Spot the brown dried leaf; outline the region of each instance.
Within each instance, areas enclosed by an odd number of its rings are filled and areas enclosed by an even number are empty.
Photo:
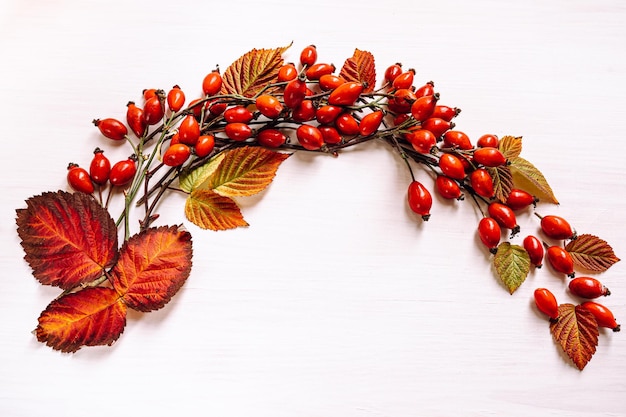
[[[221,94],[236,94],[248,97],[253,97],[270,83],[275,81],[279,70],[283,63],[282,55],[291,45],[284,47],[269,49],[254,49],[246,53],[228,67],[222,76],[223,82]],[[271,94],[271,89],[265,91]]]
[[[509,158],[511,172],[513,177],[513,181],[516,187],[526,190],[537,197],[542,201],[549,202],[555,204],[559,204],[550,186],[544,176],[533,164],[521,157]]]
[[[522,148],[522,137],[516,137],[508,135],[502,137],[499,142],[498,149],[502,152],[506,159],[517,157],[521,154]]]
[[[261,147],[242,147],[226,151],[225,156],[217,168],[208,179],[202,188],[208,188],[223,196],[248,196],[253,195],[265,189],[272,181],[280,164],[291,155],[277,152]]]
[[[558,321],[550,323],[550,330],[555,340],[570,358],[580,371],[582,370],[591,359],[596,350],[599,335],[598,326],[595,317],[591,313],[580,306],[575,306],[572,304],[561,304],[559,307],[559,316]]]
[[[513,187],[513,180],[510,168],[507,165],[494,168],[487,168],[487,169],[493,180],[494,190],[494,197],[498,200],[502,202],[506,201]]]
[[[187,199],[185,207],[185,214],[188,220],[202,228],[216,231],[221,230],[225,230],[249,225],[244,219],[238,206],[235,201],[228,197],[222,196],[211,190],[203,189],[195,189]]]
[[[503,242],[499,245],[493,260],[494,266],[499,277],[512,295],[525,280],[530,270],[530,259],[528,254],[524,248],[518,245],[513,245],[508,242]]]
[[[42,193],[42,195],[29,198],[26,202],[27,208],[17,210],[18,233],[22,241],[21,244],[26,254],[25,259],[33,270],[33,276],[43,284],[57,286],[63,289],[70,289],[99,277],[117,261],[117,229],[114,221],[106,210],[91,196],[84,193],[71,193],[59,191]]]
[[[581,234],[576,239],[569,242],[565,248],[571,255],[574,261],[575,266],[581,268],[596,272],[604,272],[614,264],[620,260],[615,254],[612,247],[604,240],[596,236],[589,234]]]
[[[374,57],[370,52],[357,49],[355,49],[353,56],[345,61],[339,75],[347,81],[361,82],[366,84],[364,91],[365,93],[373,91],[376,82],[375,61]]]
[[[169,302],[182,286],[191,272],[192,245],[190,233],[176,226],[167,227],[163,226],[158,228],[150,228],[128,239],[121,248],[119,260],[111,272],[111,281],[114,288],[122,295],[122,299],[128,307],[139,311],[146,312],[159,309]]]

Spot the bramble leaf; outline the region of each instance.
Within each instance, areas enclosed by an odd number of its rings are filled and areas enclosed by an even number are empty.
[[[522,137],[516,137],[508,135],[502,137],[499,142],[498,147],[507,160],[516,157],[520,156],[522,149]]]
[[[591,359],[596,350],[598,343],[599,330],[595,317],[591,313],[580,306],[575,306],[572,304],[561,304],[559,307],[559,316],[558,321],[550,323],[550,330],[555,341],[558,342],[563,350],[570,358],[579,370],[582,370]]]
[[[63,289],[70,289],[99,277],[117,261],[117,229],[114,221],[109,214],[92,196],[80,192],[73,193],[59,191],[45,193],[30,198],[26,201],[27,209],[17,209],[17,224],[22,246],[26,254],[25,259],[33,270],[33,276],[43,284],[57,286]]]
[[[499,277],[512,295],[525,280],[530,270],[530,259],[528,254],[524,248],[518,245],[513,245],[508,242],[503,242],[499,245],[493,261],[494,266]]]
[[[122,295],[122,299],[128,307],[144,312],[160,309],[169,302],[182,286],[191,272],[192,245],[190,233],[177,226],[163,227],[151,228],[129,238],[121,248],[118,262],[111,272],[111,282],[116,291]]]
[[[217,168],[224,157],[226,153],[220,153],[202,165],[188,172],[181,173],[179,184],[182,190],[189,193],[198,188],[210,177]]]
[[[223,82],[221,94],[236,94],[248,97],[253,97],[270,83],[275,82],[278,72],[284,61],[282,55],[291,45],[284,47],[269,49],[253,49],[243,55],[228,67],[222,76]],[[264,90],[269,94],[272,90]]]
[[[75,352],[83,346],[112,345],[125,330],[127,308],[117,292],[113,289],[102,287],[84,288],[77,292],[65,295],[51,302],[39,317],[39,324],[35,331],[38,341],[45,343],[54,349],[66,352]]]
[[[375,61],[374,57],[370,52],[357,49],[355,49],[353,56],[347,59],[344,63],[339,75],[347,81],[361,82],[366,84],[364,91],[365,93],[373,91],[376,83]]]
[[[202,228],[216,231],[221,230],[225,230],[249,225],[244,219],[238,206],[235,201],[228,197],[222,196],[211,190],[203,189],[195,189],[186,200],[185,209],[185,215],[189,221]]]
[[[509,166],[500,166],[495,168],[487,168],[488,171],[492,178],[494,187],[494,198],[502,202],[506,201],[513,187],[513,181],[511,172]]]
[[[550,186],[544,176],[533,164],[521,157],[509,158],[511,172],[513,176],[513,183],[519,188],[524,189],[537,197],[541,200],[555,204],[559,204]]]
[[[272,181],[280,164],[291,155],[290,154],[280,153],[261,147],[242,147],[226,151],[225,156],[217,168],[211,175],[203,186],[223,196],[248,196],[253,195],[265,189]]]
[[[614,264],[620,260],[615,254],[612,247],[604,240],[596,236],[589,234],[581,234],[575,240],[569,241],[565,248],[571,255],[574,261],[574,265],[581,268],[596,272],[604,272]]]

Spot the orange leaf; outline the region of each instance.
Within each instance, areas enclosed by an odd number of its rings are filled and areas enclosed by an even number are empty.
[[[611,246],[605,241],[596,236],[589,234],[581,234],[576,239],[569,242],[565,248],[571,255],[574,261],[575,265],[581,268],[596,272],[604,272],[614,264],[620,260],[615,254]]]
[[[280,153],[259,147],[243,147],[226,151],[223,159],[216,170],[211,174],[206,183],[208,188],[223,196],[249,196],[258,193],[267,187],[272,181],[280,164],[291,155],[290,154]]]
[[[26,253],[25,258],[33,270],[33,275],[43,284],[69,289],[90,281],[102,275],[104,271],[116,262],[117,254],[117,227],[107,211],[89,195],[81,193],[58,192],[45,192],[39,196],[32,197],[26,201],[27,209],[17,209],[18,234],[22,240],[21,244]]]
[[[550,324],[550,330],[555,340],[559,343],[563,350],[572,360],[579,370],[582,370],[591,359],[596,350],[599,334],[597,322],[593,315],[579,305],[575,306],[572,304],[561,304],[559,307],[559,317],[557,321]]]
[[[191,272],[192,245],[190,233],[175,226],[168,227],[163,226],[158,228],[150,228],[128,239],[120,250],[119,260],[111,273],[113,287],[122,295],[122,299],[128,307],[145,312],[159,309],[169,302],[185,282]]]
[[[221,196],[213,191],[204,189],[197,189],[192,192],[186,201],[185,210],[185,214],[188,220],[202,228],[216,231],[221,230],[225,230],[249,225],[244,219],[238,206],[235,201],[228,197]]]
[[[227,68],[223,75],[222,94],[236,94],[248,97],[253,97],[269,83],[275,82],[279,70],[283,63],[282,55],[290,46],[271,49],[254,49],[244,54],[236,61]]]
[[[522,137],[516,137],[508,135],[501,137],[498,146],[499,149],[507,159],[517,157],[521,154],[522,148]]]
[[[347,81],[364,82],[366,85],[363,92],[369,92],[373,91],[376,82],[375,61],[373,56],[370,52],[357,49],[355,49],[353,56],[346,60],[340,72],[340,76],[344,78]]]
[[[498,200],[502,202],[506,201],[513,187],[513,180],[510,168],[507,166],[501,166],[494,168],[487,168],[487,169],[493,180],[494,190],[494,197]]]
[[[66,352],[75,352],[83,346],[112,345],[123,332],[126,322],[126,307],[115,290],[102,287],[84,288],[77,292],[68,294],[52,301],[39,317],[39,324],[35,331],[38,341],[45,343],[54,349]]]

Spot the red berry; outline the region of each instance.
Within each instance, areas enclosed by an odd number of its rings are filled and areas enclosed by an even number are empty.
[[[399,75],[393,80],[392,85],[394,89],[408,89],[412,87],[414,79],[415,73],[415,69],[410,69],[407,71],[403,72]]]
[[[444,175],[454,179],[461,180],[465,178],[465,169],[463,164],[459,157],[449,153],[445,153],[441,155],[439,162],[439,166],[442,171]]]
[[[178,143],[170,146],[164,153],[162,158],[165,165],[173,167],[180,166],[188,159],[191,154],[191,149],[186,144],[182,143]]]
[[[239,122],[229,123],[225,126],[225,132],[228,137],[232,140],[237,141],[244,141],[251,137],[253,132],[251,128],[247,124]]]
[[[271,148],[276,148],[282,145],[286,142],[286,136],[279,130],[270,128],[261,130],[257,135],[257,140],[260,145],[265,146]]]
[[[549,237],[553,239],[573,239],[576,235],[570,225],[566,220],[559,216],[553,215],[549,215],[541,217],[541,228],[544,233]]]
[[[615,332],[619,332],[621,327],[617,322],[612,312],[608,308],[601,304],[592,301],[588,301],[581,304],[581,307],[593,314],[597,322],[598,326],[612,329]]]
[[[199,137],[199,138],[194,147],[196,156],[200,158],[204,157],[212,153],[215,145],[215,139],[213,135],[203,135]]]
[[[417,128],[416,129],[412,129],[407,133],[404,136],[411,144],[416,151],[421,153],[426,154],[430,153],[431,149],[436,145],[436,138],[434,134],[429,130]]]
[[[249,110],[245,107],[241,105],[236,105],[225,110],[223,115],[226,122],[229,123],[248,123],[254,118],[254,114]]]
[[[146,101],[144,105],[144,114],[145,120],[148,125],[154,125],[161,122],[164,116],[164,107],[161,95],[157,94]]]
[[[168,92],[167,99],[168,106],[172,112],[178,112],[183,106],[185,102],[185,95],[178,85],[176,85]]]
[[[136,106],[134,102],[130,101],[127,105],[126,122],[127,120],[128,125],[135,135],[140,138],[145,134],[146,130],[147,124],[145,120],[144,113],[143,109]]]
[[[158,90],[154,88],[150,88],[152,89],[144,89],[142,93],[144,100],[144,102],[157,95]]]
[[[475,150],[473,156],[473,160],[477,163],[483,165],[487,167],[496,167],[504,165],[508,162],[501,151],[496,148],[490,147],[485,147],[483,148],[479,148]]]
[[[452,123],[443,119],[431,116],[425,120],[421,124],[421,128],[431,131],[436,137],[441,137],[445,132],[454,127],[454,123]]]
[[[314,120],[316,117],[316,109],[314,105],[312,100],[303,100],[300,104],[293,108],[291,116],[292,116],[293,120],[299,123]]]
[[[184,118],[180,124],[179,129],[179,139],[180,143],[192,146],[196,144],[197,141],[200,136],[200,127],[198,122],[191,113]]]
[[[126,127],[123,123],[116,119],[112,118],[107,118],[102,120],[98,119],[93,120],[93,124],[98,127],[101,133],[106,137],[113,140],[124,140],[126,137],[128,132]]]
[[[383,113],[380,109],[364,116],[359,124],[359,134],[362,136],[368,136],[376,132],[381,124],[383,117]]]
[[[431,116],[435,108],[437,102],[440,96],[436,93],[435,94],[421,97],[417,98],[413,103],[410,110],[412,115],[417,121],[422,122],[427,119]]]
[[[316,120],[321,124],[329,124],[335,121],[335,119],[343,112],[343,108],[339,106],[326,105],[319,108],[316,112]]]
[[[550,264],[554,269],[556,271],[567,275],[574,278],[574,264],[572,256],[563,247],[557,246],[549,246],[546,252],[546,256]]]
[[[388,101],[388,106],[389,110],[395,113],[401,114],[402,113],[410,113],[412,104],[418,99],[415,93],[408,89],[399,89],[393,94],[393,98]]]
[[[433,95],[435,93],[434,88],[434,82],[430,81],[425,84],[417,89],[415,92],[416,97],[421,97],[429,95]]]
[[[337,117],[335,121],[335,126],[340,133],[344,135],[355,135],[359,134],[360,130],[359,124],[355,118],[349,113],[343,113]]]
[[[528,234],[523,241],[523,246],[529,256],[531,264],[535,265],[538,269],[542,266],[544,254],[544,248],[540,240],[534,236]]]
[[[401,74],[402,74],[402,67],[400,63],[396,63],[396,64],[391,65],[385,70],[384,77],[385,81],[390,84]]]
[[[94,149],[94,156],[91,162],[89,172],[90,177],[93,182],[99,185],[104,185],[108,181],[110,173],[111,168],[111,164],[108,158],[104,155],[104,151],[99,148]]]
[[[314,64],[317,60],[317,51],[315,45],[310,45],[302,49],[300,56],[300,63],[304,66],[310,66]]]
[[[436,187],[439,193],[443,198],[450,199],[456,199],[461,200],[463,198],[459,184],[454,180],[450,178],[443,175],[438,175],[435,182]]]
[[[512,209],[504,204],[496,202],[491,202],[488,207],[488,211],[489,215],[495,219],[502,227],[505,227],[511,230],[511,236],[516,235],[519,231],[519,227],[517,223],[516,217]]]
[[[354,104],[359,97],[362,92],[364,88],[363,83],[359,82],[346,82],[335,89],[331,92],[328,98],[328,102],[330,105],[341,106],[350,106]]]
[[[486,198],[492,198],[494,193],[494,188],[493,179],[490,173],[486,169],[482,168],[478,168],[470,173],[469,177],[470,179],[470,184],[473,190],[479,195]]]
[[[411,210],[421,216],[424,221],[427,221],[430,217],[430,210],[432,206],[432,196],[426,187],[418,181],[413,180],[408,187],[408,203]]]
[[[467,134],[461,131],[454,130],[450,130],[444,133],[443,140],[444,147],[456,147],[462,150],[468,150],[474,148]]]
[[[255,102],[257,108],[261,114],[268,118],[273,119],[278,118],[282,113],[284,108],[281,102],[275,97],[271,95],[267,94],[262,95],[258,96]]]
[[[482,243],[489,249],[491,253],[495,253],[501,238],[501,230],[500,226],[496,220],[490,217],[483,217],[480,221],[478,227],[478,231],[479,237]]]
[[[343,138],[336,128],[331,126],[319,126],[318,128],[322,134],[324,142],[328,144],[337,144],[342,142]]]
[[[293,62],[285,64],[279,69],[277,78],[279,82],[287,82],[297,78],[298,72]]]
[[[336,69],[333,64],[323,63],[317,63],[308,67],[305,72],[306,78],[310,80],[318,80],[324,75],[332,74]]]
[[[554,295],[548,289],[544,288],[537,288],[534,292],[534,298],[536,305],[540,311],[549,316],[553,320],[558,319],[559,315],[558,304]]]
[[[319,85],[322,91],[327,91],[334,90],[347,81],[339,76],[331,74],[325,74],[320,77],[319,81]]]
[[[591,299],[597,298],[601,296],[607,296],[611,294],[607,287],[606,287],[598,280],[594,278],[590,277],[578,277],[571,280],[568,285],[569,288],[572,293],[573,294],[580,297]]]
[[[507,197],[506,204],[514,210],[520,210],[525,208],[531,205],[536,205],[537,200],[534,196],[527,192],[523,190],[517,189],[512,189]]]
[[[297,78],[288,82],[284,90],[283,100],[286,107],[293,108],[297,107],[304,99],[306,95],[307,89],[307,83]]]
[[[461,112],[461,110],[455,107],[451,107],[443,105],[436,105],[432,115],[430,116],[436,118],[440,118],[449,122]]]
[[[75,191],[90,194],[94,192],[94,187],[91,179],[89,173],[85,169],[80,167],[76,164],[70,163],[67,168],[68,169],[67,178],[68,183]]]
[[[137,171],[136,164],[136,158],[133,156],[125,160],[120,161],[116,163],[112,166],[109,178],[110,183],[115,186],[122,186],[126,185],[132,181]]]
[[[221,75],[216,69],[205,76],[202,83],[202,90],[206,96],[211,96],[215,95],[221,91],[223,80]]]
[[[477,146],[480,147],[490,147],[497,148],[499,143],[499,139],[498,136],[491,134],[485,134],[480,137],[477,142]]]
[[[299,142],[305,149],[310,150],[316,150],[321,148],[324,143],[324,139],[322,134],[318,128],[311,125],[303,124],[297,128],[296,133]]]

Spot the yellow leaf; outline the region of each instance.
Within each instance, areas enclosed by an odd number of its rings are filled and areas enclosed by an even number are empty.
[[[579,305],[575,306],[572,304],[561,304],[559,307],[559,317],[557,321],[550,324],[550,330],[554,338],[559,344],[563,350],[572,360],[579,370],[582,370],[591,359],[596,350],[599,335],[598,326],[595,317],[589,312]]]
[[[280,68],[283,64],[283,60],[282,55],[291,45],[284,47],[269,49],[254,49],[244,54],[236,61],[227,68],[223,75],[222,94],[235,94],[247,97],[253,97],[270,83],[275,82]],[[271,90],[264,90],[270,94]]]
[[[346,60],[340,72],[340,76],[344,78],[347,81],[364,82],[366,85],[363,92],[369,92],[373,91],[376,82],[375,61],[373,56],[370,52],[357,49],[355,49],[353,56]]]
[[[261,147],[242,147],[226,151],[224,158],[217,168],[205,183],[206,187],[223,196],[250,196],[263,190],[271,183],[279,166],[291,154],[280,153]]]
[[[237,227],[248,226],[248,223],[244,220],[240,210],[236,202],[229,198],[216,194],[213,190],[199,189],[192,191],[185,204],[185,214],[188,220],[200,227],[204,229],[215,230],[213,231],[232,229]]]
[[[544,176],[533,164],[521,157],[516,157],[512,158],[509,158],[511,172],[513,176],[513,181],[516,187],[526,190],[543,201],[555,204],[559,204],[550,186]]]
[[[188,172],[182,173],[179,181],[181,189],[186,192],[189,193],[198,188],[210,177],[217,168],[225,155],[223,152],[213,157],[206,163]]]
[[[516,137],[508,135],[502,137],[499,142],[498,148],[502,152],[506,159],[517,157],[521,154],[522,148],[522,137]]]
[[[513,245],[508,242],[504,242],[499,245],[493,261],[496,271],[499,277],[511,294],[524,282],[530,270],[530,259],[528,254],[524,248],[518,245]]]

